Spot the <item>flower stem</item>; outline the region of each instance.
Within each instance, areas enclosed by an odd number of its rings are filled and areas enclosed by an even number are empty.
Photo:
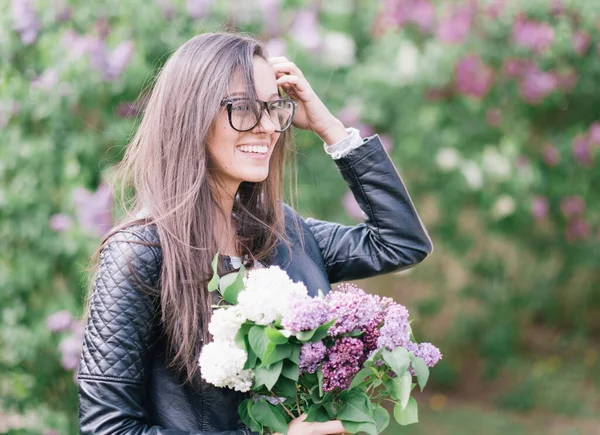
[[[271,393],[271,394],[278,402],[283,408],[289,416],[293,419],[295,419],[296,418],[293,413],[289,410],[288,409],[278,397],[272,392]]]

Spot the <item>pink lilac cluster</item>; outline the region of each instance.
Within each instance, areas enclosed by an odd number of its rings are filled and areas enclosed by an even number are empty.
[[[398,347],[405,347],[410,341],[410,327],[408,319],[409,315],[408,310],[403,306],[399,304],[394,304],[388,308],[385,317],[384,324],[380,330],[380,335],[377,342],[378,348],[385,348],[391,351],[392,350]]]
[[[288,307],[288,310],[282,319],[281,323],[284,328],[293,332],[309,331],[314,329],[327,322],[331,319],[331,315],[329,307],[324,299],[307,297],[305,298],[293,298]]]
[[[364,343],[358,338],[344,337],[336,341],[336,343],[327,351],[327,361],[322,365],[323,375],[323,392],[329,392],[338,389],[343,390],[348,388],[352,379],[361,368],[365,360]]]
[[[443,356],[439,349],[435,346],[430,343],[423,342],[419,344],[411,342],[406,346],[407,350],[413,353],[416,357],[423,359],[426,365],[430,368],[434,366],[441,360]],[[409,371],[413,376],[417,375],[411,365],[411,367],[409,367]]]
[[[304,344],[301,348],[299,359],[299,370],[300,374],[305,373],[315,373],[319,365],[323,360],[326,354],[327,350],[325,345],[322,341],[315,343],[308,343]]]
[[[329,293],[326,298],[333,316],[337,320],[329,330],[329,336],[336,336],[345,334],[357,329],[362,329],[366,327],[376,318],[381,315],[384,309],[381,298],[375,295],[371,295],[366,293],[353,284],[340,284],[336,291]]]

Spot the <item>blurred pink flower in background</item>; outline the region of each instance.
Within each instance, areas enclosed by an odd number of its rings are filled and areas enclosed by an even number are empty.
[[[65,214],[60,213],[58,214],[54,214],[50,217],[49,224],[50,228],[54,231],[60,233],[69,230],[72,226],[72,221],[71,217]]]
[[[586,32],[582,30],[578,30],[573,33],[572,38],[573,49],[577,54],[582,55],[586,53],[591,43],[591,36]]]
[[[489,125],[494,128],[500,126],[500,125],[502,121],[502,114],[500,109],[498,108],[491,108],[486,111],[486,119]]]
[[[170,19],[174,17],[176,12],[173,2],[173,0],[157,0],[157,1],[163,12],[163,16],[168,19]]]
[[[557,87],[557,77],[551,72],[545,72],[541,70],[536,66],[527,68],[519,84],[519,90],[520,94],[525,101],[530,104],[538,104],[547,96],[551,94]]]
[[[188,14],[193,18],[198,19],[203,18],[207,14],[209,7],[213,2],[213,0],[186,0],[185,7]]]
[[[533,199],[532,204],[532,214],[534,218],[539,220],[544,219],[548,216],[549,210],[548,200],[542,196],[538,196]]]
[[[98,186],[97,191],[92,193],[86,189],[80,188],[75,189],[73,193],[73,200],[75,204],[79,225],[84,229],[93,233],[94,235],[101,236],[107,232],[111,227],[113,223],[112,214],[112,194],[107,184],[103,183]]]
[[[373,127],[367,124],[361,123],[359,123],[354,127],[360,131],[361,138],[365,138],[371,136],[375,134],[375,131]]]
[[[470,34],[475,16],[476,6],[472,0],[470,4],[466,4],[449,10],[442,18],[438,25],[437,31],[436,33],[438,38],[442,43],[449,44],[460,44],[465,42]]]
[[[513,24],[512,37],[515,44],[528,48],[537,53],[540,54],[546,51],[552,44],[554,42],[555,34],[553,27],[549,24],[523,18],[524,17],[518,17]]]
[[[13,24],[13,29],[20,35],[21,41],[24,45],[30,45],[34,43],[41,28],[41,25],[34,12],[31,0],[11,0],[11,16]]]
[[[386,0],[384,7],[385,13],[387,16],[392,18],[395,23],[400,26],[408,23],[412,23],[418,25],[421,31],[425,33],[429,33],[435,25],[436,15],[435,7],[427,0]]]
[[[289,32],[289,34],[299,45],[308,50],[314,52],[318,51],[322,43],[322,38],[319,26],[317,14],[315,10],[304,9],[299,11],[296,16]]]
[[[566,12],[566,8],[563,5],[562,0],[551,0],[551,4],[550,9],[552,14],[556,16],[560,16]]]
[[[135,117],[139,115],[140,111],[138,107],[135,103],[129,102],[123,102],[118,105],[116,109],[117,116],[121,118],[126,118]]]
[[[565,217],[570,220],[576,218],[580,217],[584,214],[586,206],[584,200],[581,196],[577,195],[565,197],[561,200],[560,207],[562,212]]]
[[[503,61],[502,71],[506,77],[515,79],[520,78],[524,75],[528,68],[532,68],[533,64],[531,60],[520,59],[514,58],[508,58]]]
[[[493,81],[493,70],[488,66],[483,63],[479,56],[473,54],[469,54],[461,58],[457,64],[455,70],[455,84],[458,91],[462,94],[478,98],[483,98],[491,89]]]
[[[573,155],[576,160],[580,165],[588,168],[593,166],[593,155],[591,146],[586,136],[580,135],[573,139],[572,144],[572,151]]]
[[[600,146],[600,122],[594,122],[590,127],[587,134],[588,140],[590,144],[596,146]]]
[[[31,81],[30,85],[32,89],[38,89],[43,91],[48,92],[55,90],[59,82],[59,75],[58,71],[54,68],[48,68],[40,75]]]
[[[347,127],[352,127],[356,125],[360,122],[360,110],[361,112],[360,104],[354,101],[349,101],[337,114],[338,119]]]
[[[47,317],[46,321],[46,325],[49,331],[54,332],[60,332],[68,330],[71,326],[74,320],[72,315],[69,311],[65,310],[61,310]]]
[[[591,229],[589,224],[586,220],[578,218],[570,222],[569,223],[565,231],[565,237],[568,242],[572,242],[586,239],[590,237],[591,233]]]
[[[488,14],[491,18],[495,19],[499,17],[504,11],[506,7],[507,0],[492,0],[486,8],[485,6],[484,12]]]
[[[263,19],[264,30],[267,35],[273,37],[277,36],[281,33],[280,22],[281,4],[281,0],[258,0],[257,4]]]
[[[344,196],[342,201],[344,209],[348,215],[352,218],[356,220],[363,220],[363,213],[360,207],[354,197],[351,191],[347,191]]]
[[[572,90],[576,84],[578,79],[578,74],[575,69],[572,68],[567,71],[560,73],[554,73],[557,81],[557,88],[558,88],[566,92],[568,92]]]
[[[287,50],[287,45],[285,41],[281,38],[272,38],[267,41],[266,46],[267,51],[270,57],[286,56]]]
[[[388,152],[392,151],[394,143],[393,139],[390,135],[384,134],[379,134],[380,138],[383,145],[384,149]]]
[[[554,146],[550,144],[546,144],[543,148],[542,153],[542,157],[544,161],[548,166],[553,167],[558,165],[560,160],[560,154],[558,149]]]

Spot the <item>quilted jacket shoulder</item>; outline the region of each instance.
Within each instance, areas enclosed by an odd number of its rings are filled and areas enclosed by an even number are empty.
[[[100,262],[90,303],[90,310],[82,353],[82,361],[78,378],[83,379],[96,377],[111,378],[125,382],[140,383],[144,378],[144,371],[142,354],[148,350],[155,339],[155,321],[158,311],[158,299],[152,295],[152,290],[158,286],[162,259],[162,253],[158,245],[158,238],[155,226],[135,226],[117,232],[108,239],[100,254]]]

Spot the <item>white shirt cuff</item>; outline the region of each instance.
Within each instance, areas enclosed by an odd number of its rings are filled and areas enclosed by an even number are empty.
[[[358,129],[349,127],[351,128],[345,128],[349,135],[335,143],[331,145],[324,144],[324,148],[325,152],[332,156],[334,160],[340,159],[348,154],[353,150],[361,146],[364,142],[362,138]]]

